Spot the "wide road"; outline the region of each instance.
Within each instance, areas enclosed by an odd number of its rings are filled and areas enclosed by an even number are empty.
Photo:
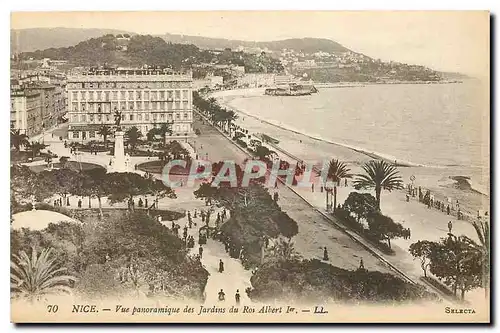
[[[394,273],[386,265],[343,232],[333,227],[326,218],[309,205],[285,185],[279,185],[279,203],[283,210],[298,223],[299,233],[293,239],[296,249],[304,258],[309,259],[313,258],[322,259],[323,253],[323,247],[327,247],[331,264],[349,270],[358,268],[362,257],[365,269]],[[196,120],[193,128],[201,130],[201,135],[195,141],[196,151],[200,157],[207,156],[212,163],[222,160],[233,160],[237,163],[243,162],[248,156],[236,146],[211,126]]]

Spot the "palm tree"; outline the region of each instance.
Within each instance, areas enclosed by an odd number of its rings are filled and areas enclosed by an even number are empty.
[[[32,156],[33,158],[39,155],[40,151],[48,146],[48,145],[43,144],[38,142],[32,142],[27,146],[31,151],[33,156]]]
[[[164,145],[166,141],[166,137],[167,133],[171,136],[173,132],[172,129],[172,124],[170,123],[162,123],[159,129],[159,133],[160,133],[163,139],[163,143]]]
[[[139,140],[142,136],[142,134],[139,129],[135,126],[134,126],[127,130],[126,135],[128,142],[131,146],[132,150],[135,150],[135,148]]]
[[[357,189],[368,189],[373,188],[375,189],[377,210],[380,211],[380,197],[382,189],[390,191],[402,188],[402,179],[395,165],[390,164],[383,160],[375,161],[373,160],[366,163],[362,167],[366,174],[358,174],[354,182],[354,187]]]
[[[21,251],[18,256],[13,253],[14,261],[11,261],[11,290],[17,296],[26,297],[32,301],[39,300],[49,294],[66,293],[70,293],[71,289],[69,286],[70,282],[76,281],[75,277],[65,274],[66,268],[58,267],[56,262],[57,258],[52,255],[52,248],[42,250],[39,256],[36,250],[33,246],[31,258],[25,251]]]
[[[477,256],[479,255],[481,261],[482,273],[482,279],[483,287],[485,291],[485,297],[488,297],[489,292],[490,272],[490,228],[488,222],[479,220],[473,222],[473,226],[476,232],[480,244],[472,243],[472,245],[474,252],[469,258],[469,260],[476,260]]]
[[[107,137],[111,135],[112,133],[109,127],[110,126],[102,126],[99,130],[97,134],[103,136],[103,140],[105,144],[106,150],[108,147]]]
[[[17,151],[19,151],[21,146],[25,146],[25,147],[29,146],[29,142],[28,137],[26,134],[20,133],[19,129],[15,130],[11,130],[10,134],[11,144]]]
[[[349,172],[350,170],[344,162],[341,162],[337,159],[332,159],[329,163],[328,169],[326,175],[326,181],[330,181],[338,183],[344,178],[350,178],[353,176]],[[326,202],[327,210],[331,204],[331,195],[332,189],[327,188],[325,192],[326,192]],[[334,198],[333,206],[333,210],[335,213],[336,205],[337,186],[333,186],[333,200]],[[328,198],[330,192],[330,204]]]

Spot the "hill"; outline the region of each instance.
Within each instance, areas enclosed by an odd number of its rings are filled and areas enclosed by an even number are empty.
[[[121,34],[126,33],[133,36],[136,33],[113,29],[99,29],[65,28],[59,27],[56,28],[11,29],[11,53],[22,52],[30,52],[52,48],[69,47],[91,38],[95,38],[109,34]],[[168,42],[183,44],[193,44],[202,49],[221,49],[228,48],[235,49],[240,46],[255,48],[267,48],[274,51],[280,50],[284,48],[311,53],[322,51],[332,53],[349,51],[350,50],[332,40],[316,38],[296,38],[283,40],[263,42],[235,40],[197,36],[189,36],[177,34],[166,34],[162,35],[156,35]]]
[[[177,70],[191,68],[193,64],[208,63],[214,63],[222,65],[235,65],[244,66],[247,72],[278,72],[283,69],[278,60],[266,55],[252,55],[241,52],[226,51],[222,53],[214,53],[200,49],[196,46],[191,44],[180,44],[168,42],[159,37],[148,35],[137,35],[127,36],[108,34],[98,38],[91,38],[71,47],[53,48],[22,53],[18,56],[21,60],[51,58],[49,59],[67,60],[71,65],[82,66],[113,66],[140,67],[147,65],[171,68]]]
[[[349,51],[350,50],[333,40],[316,38],[297,38],[274,41],[262,42],[236,40],[232,40],[217,38],[213,38],[198,36],[189,36],[167,33],[167,34],[160,36],[168,42],[193,44],[201,48],[208,49],[221,49],[228,48],[235,49],[240,46],[252,48],[267,48],[273,51],[277,51],[285,48],[300,51],[307,53],[314,53],[320,51],[331,53],[336,53]]]
[[[17,52],[28,52],[52,48],[69,47],[88,39],[102,36],[108,34],[124,34],[122,33],[134,34],[129,32],[112,29],[94,29],[66,28],[59,27],[57,28],[42,28],[20,29],[11,29],[11,54],[15,54]]]

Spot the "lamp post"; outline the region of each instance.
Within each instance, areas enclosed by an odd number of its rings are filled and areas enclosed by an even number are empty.
[[[331,182],[326,182],[324,187],[326,194],[326,210],[335,212],[336,206],[336,201],[337,187],[339,184],[339,180]],[[332,201],[331,196],[332,198],[332,191],[333,193],[333,199],[334,201],[332,205]],[[330,193],[330,200],[328,200],[328,197]],[[333,185],[334,186],[329,186],[329,185]]]

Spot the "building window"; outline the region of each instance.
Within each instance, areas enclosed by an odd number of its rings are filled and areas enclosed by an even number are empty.
[[[90,116],[90,122],[93,122],[94,120],[94,116],[92,113]]]
[[[120,94],[121,92],[121,100],[125,100],[126,99],[125,96],[125,91],[121,91]]]
[[[95,131],[89,131],[89,137],[91,138],[95,138]]]
[[[175,90],[175,99],[178,100],[180,99],[180,90]]]
[[[176,101],[175,104],[175,110],[180,110],[180,102]]]
[[[176,114],[176,120],[180,120],[180,113],[176,113],[175,116]]]
[[[123,115],[121,117],[123,122],[124,120],[125,122],[125,115]]]
[[[144,108],[145,110],[149,110],[150,106],[150,103],[147,101],[145,101],[144,104]]]
[[[110,121],[110,116],[108,115],[106,115],[106,121],[110,122],[108,121]]]
[[[159,94],[160,94],[160,98],[158,99],[163,100],[165,99],[165,92],[164,91],[160,91]]]
[[[73,102],[72,105],[74,111],[78,111],[78,103],[77,102]]]
[[[77,131],[73,131],[73,138],[79,138],[79,132]]]
[[[152,117],[153,121],[156,121],[156,114],[154,113],[153,112]]]
[[[110,93],[111,92],[107,91],[105,93],[105,101],[109,101],[110,99]]]
[[[101,122],[102,120],[102,115],[98,115],[98,121]]]
[[[76,115],[72,115],[72,122],[77,122],[78,120],[78,116]]]
[[[78,99],[77,96],[77,92],[72,92],[72,98],[73,100],[77,100]]]
[[[140,114],[139,113],[137,117],[138,121],[142,121],[142,115]]]
[[[132,121],[133,121],[134,117],[133,119],[133,114],[130,114],[129,116],[129,120]]]
[[[149,121],[149,113],[146,113],[145,116],[145,121]]]
[[[184,113],[184,119],[188,119],[188,113]]]
[[[85,106],[86,103],[81,102],[83,103],[79,104],[81,105],[81,110],[84,111],[85,111],[86,107]]]
[[[188,100],[189,91],[187,90],[183,90],[183,98],[184,100]]]
[[[136,91],[136,98],[137,100],[141,100],[141,91]]]
[[[113,91],[113,99],[116,100],[118,99],[118,92],[117,91]]]
[[[167,114],[167,118],[170,122],[172,119],[172,114],[170,113]]]
[[[128,96],[129,100],[133,100],[134,98],[134,96],[133,91],[129,91],[128,94]]]
[[[130,110],[134,110],[134,104],[136,103],[132,102],[129,102],[129,106]]]
[[[188,108],[188,101],[184,101],[183,104],[183,109],[187,110]]]
[[[89,98],[87,98],[91,101],[95,100],[94,99],[94,91],[89,91]]]
[[[165,119],[165,115],[164,114],[160,114],[162,115],[160,116],[162,121],[166,120]]]

